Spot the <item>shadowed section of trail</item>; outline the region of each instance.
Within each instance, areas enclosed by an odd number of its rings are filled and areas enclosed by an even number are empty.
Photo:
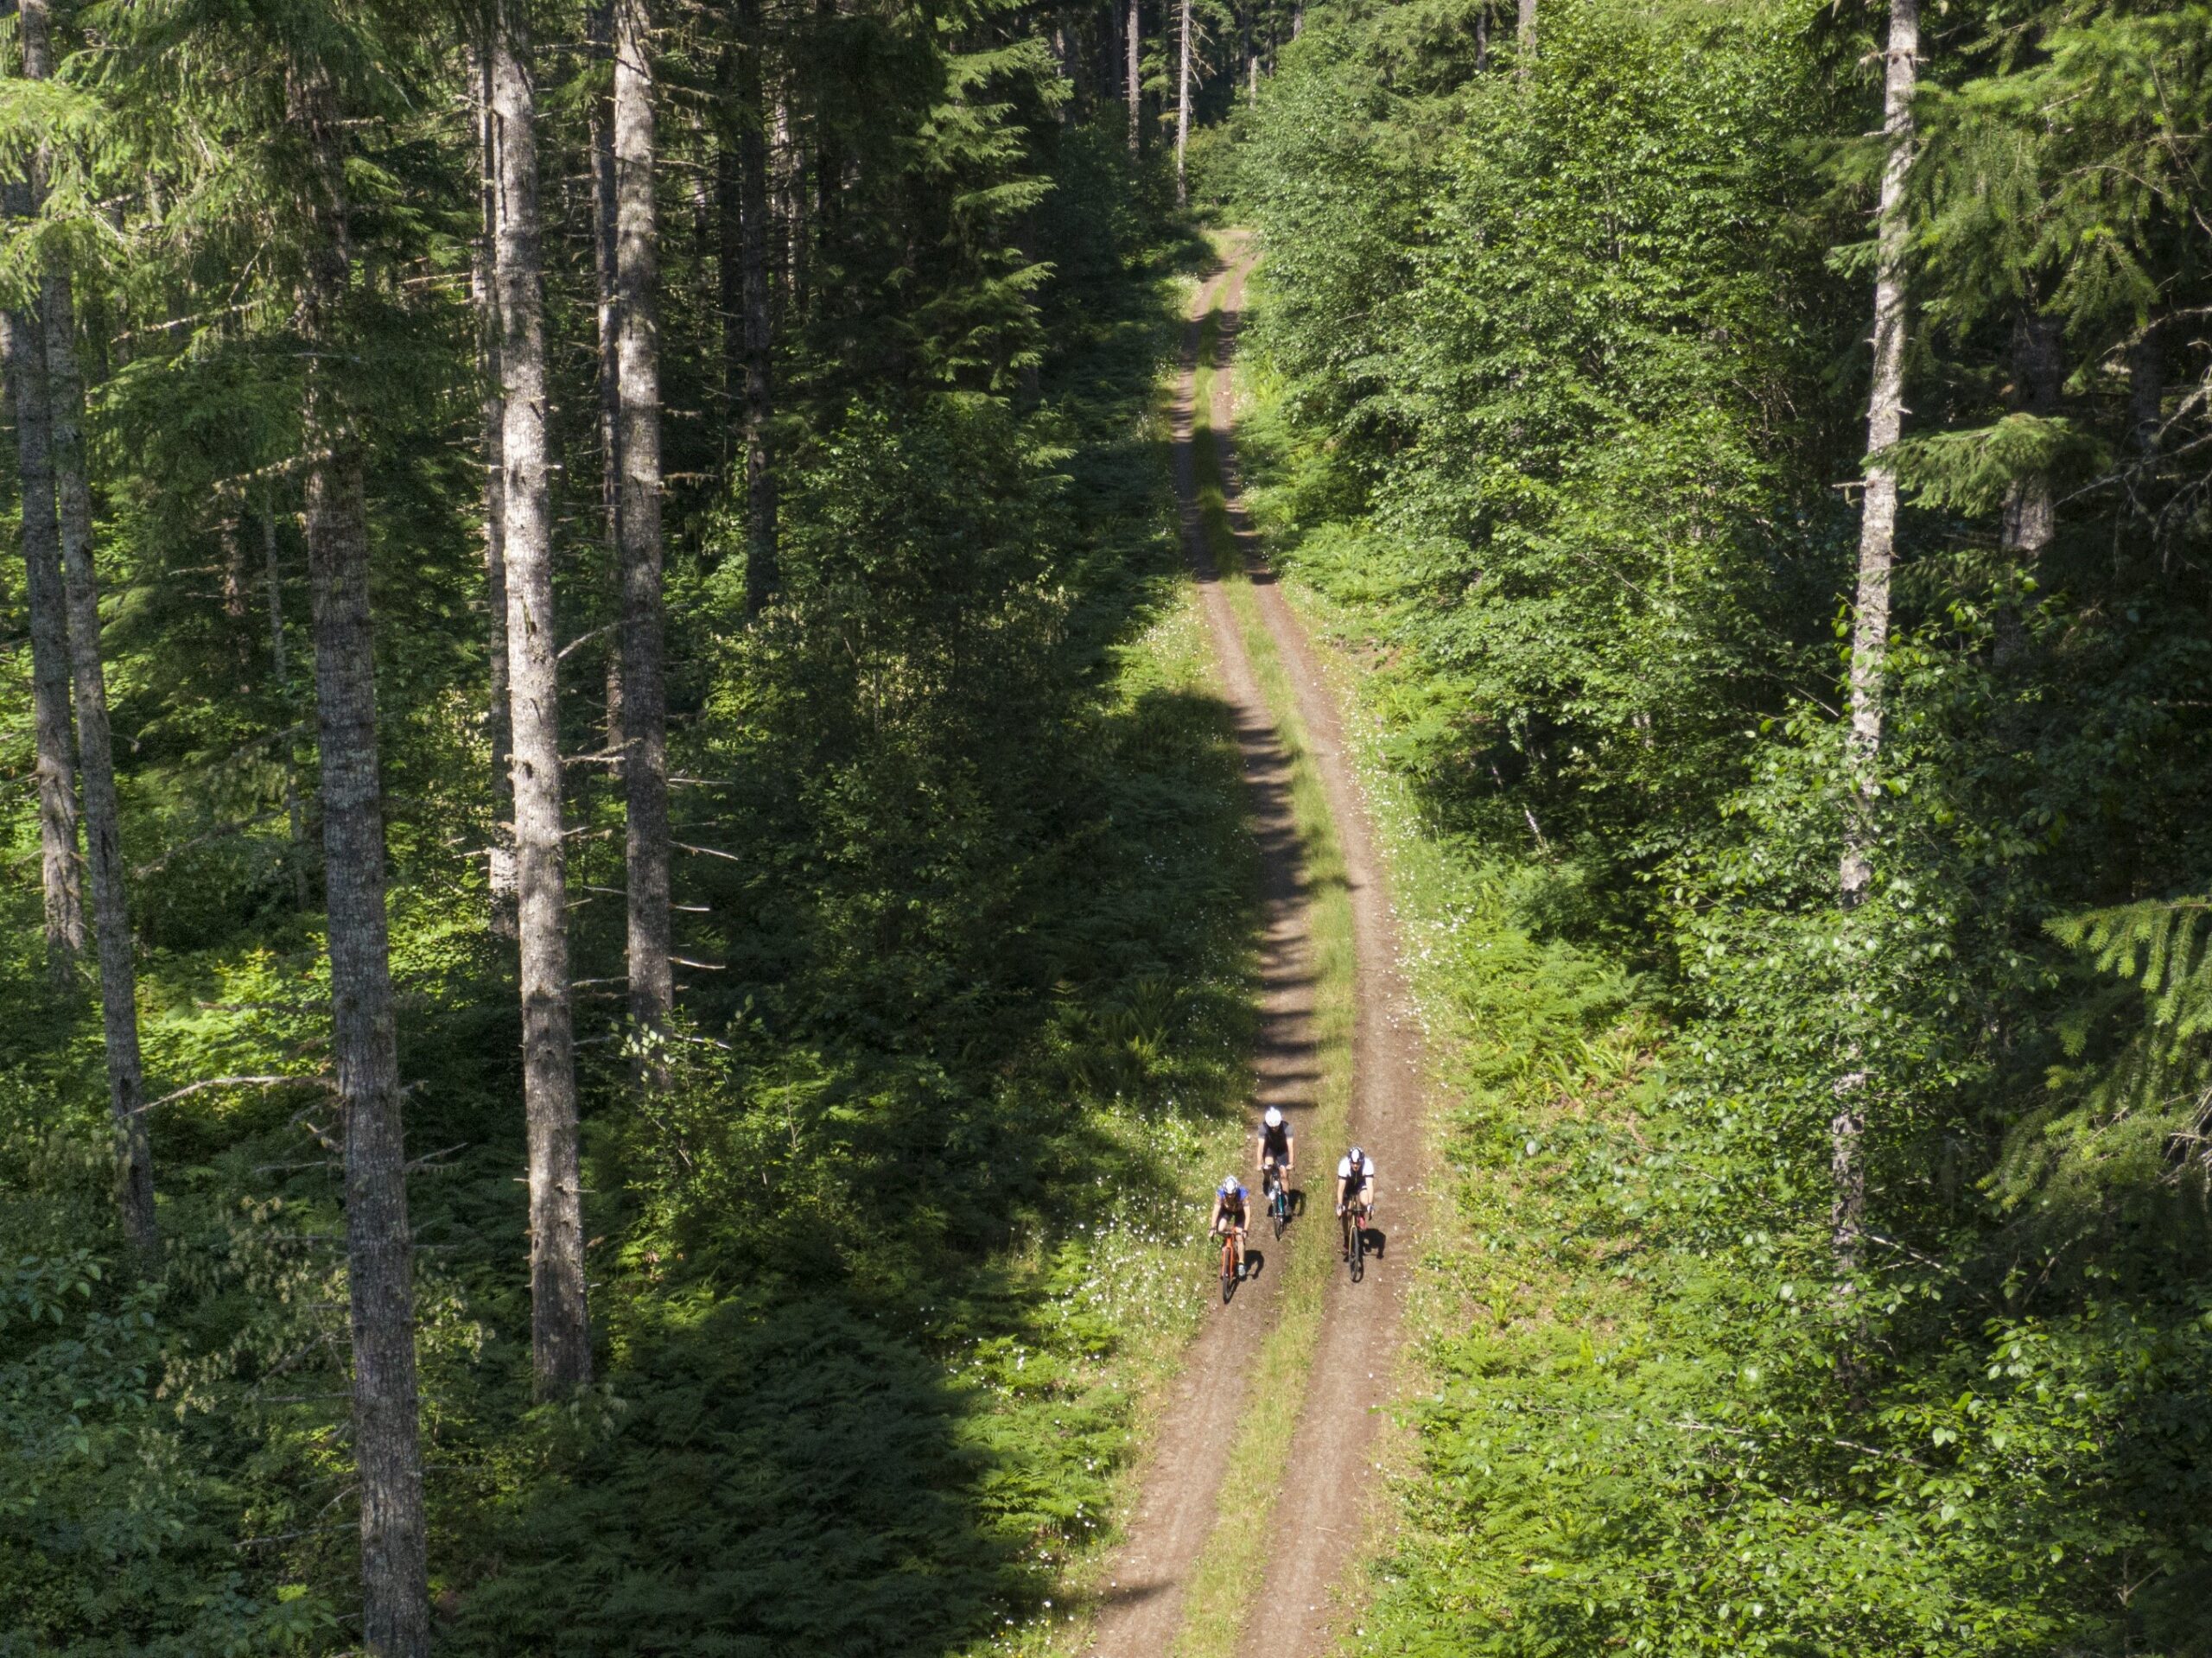
[[[1291,797],[1291,765],[1208,558],[1198,510],[1193,452],[1195,364],[1200,323],[1224,276],[1216,276],[1198,296],[1186,341],[1185,365],[1173,410],[1174,462],[1185,541],[1201,587],[1226,703],[1231,714],[1262,869],[1261,1022],[1254,1054],[1253,1113],[1276,1105],[1298,1126],[1309,1113],[1319,1072],[1311,1023],[1313,1001],[1309,895]],[[1188,1579],[1216,1523],[1225,1471],[1244,1403],[1247,1376],[1274,1318],[1278,1274],[1262,1270],[1192,1343],[1139,1483],[1139,1502],[1100,1591],[1093,1651],[1114,1658],[1158,1658],[1167,1651],[1179,1626]],[[1255,1248],[1268,1248],[1264,1232],[1255,1229]]]
[[[1341,850],[1352,913],[1357,972],[1351,1133],[1377,1165],[1378,1199],[1373,1229],[1388,1240],[1386,1254],[1356,1286],[1341,1270],[1332,1278],[1285,1483],[1272,1513],[1264,1582],[1239,1646],[1246,1653],[1287,1658],[1325,1651],[1335,1632],[1332,1593],[1352,1560],[1382,1490],[1373,1471],[1376,1432],[1392,1388],[1402,1331],[1403,1286],[1418,1243],[1414,1204],[1425,1178],[1419,1110],[1421,1059],[1419,1027],[1400,964],[1395,924],[1367,806],[1344,746],[1341,715],[1300,622],[1281,594],[1244,511],[1232,441],[1233,361],[1248,257],[1241,257],[1222,280],[1210,422],[1220,454],[1229,516],[1264,626],[1284,664]],[[1338,1147],[1313,1147],[1305,1159],[1314,1216],[1326,1225]]]
[[[1243,508],[1230,428],[1234,397],[1230,368],[1249,252],[1205,284],[1193,308],[1174,418],[1175,471],[1185,533],[1240,748],[1263,871],[1262,1028],[1255,1059],[1255,1111],[1276,1103],[1301,1128],[1309,1112],[1319,1070],[1313,1034],[1312,904],[1291,798],[1290,763],[1247,652],[1235,608],[1214,568],[1199,511],[1194,447],[1196,365],[1203,319],[1219,305],[1209,427],[1218,450],[1230,524],[1267,632],[1285,670],[1342,851],[1352,912],[1357,964],[1351,1131],[1377,1163],[1382,1198],[1375,1222],[1388,1249],[1357,1286],[1340,1270],[1332,1278],[1285,1479],[1264,1534],[1248,1540],[1266,1554],[1264,1582],[1239,1642],[1240,1651],[1284,1658],[1325,1651],[1336,1630],[1333,1591],[1360,1543],[1381,1484],[1372,1477],[1377,1413],[1389,1397],[1402,1331],[1402,1282],[1414,1245],[1411,1196],[1420,1181],[1419,1037],[1398,962],[1395,925],[1363,798],[1344,749],[1342,721],[1302,627],[1277,588]],[[1174,1643],[1191,1575],[1222,1512],[1222,1483],[1246,1396],[1247,1373],[1276,1316],[1273,1278],[1263,1276],[1195,1341],[1140,1483],[1141,1500],[1100,1601],[1093,1651],[1114,1658],[1160,1658]],[[1314,1145],[1300,1134],[1311,1225],[1332,1229],[1333,1171],[1342,1147]]]

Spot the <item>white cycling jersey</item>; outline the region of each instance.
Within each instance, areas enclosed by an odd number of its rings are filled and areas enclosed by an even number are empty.
[[[1376,1178],[1376,1165],[1373,1158],[1370,1157],[1363,1159],[1358,1179],[1363,1182],[1372,1182]],[[1337,1174],[1340,1180],[1351,1181],[1353,1178],[1353,1170],[1349,1157],[1340,1157]]]

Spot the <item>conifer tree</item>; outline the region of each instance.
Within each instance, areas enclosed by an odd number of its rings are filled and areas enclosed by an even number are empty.
[[[1193,71],[1193,0],[1180,0],[1180,23],[1178,60],[1178,93],[1176,133],[1176,181],[1178,205],[1187,202],[1186,153],[1190,125]]]
[[[725,304],[724,328],[734,331],[738,348],[732,359],[739,371],[729,390],[741,415],[746,557],[744,588],[747,613],[758,615],[779,588],[778,502],[772,440],[774,398],[771,296],[772,242],[770,213],[766,35],[762,0],[732,0],[724,69],[728,84],[721,141],[737,216],[736,246],[732,250],[725,209],[724,259],[735,251],[734,309]],[[725,269],[725,292],[731,292],[731,273]]]
[[[592,0],[587,18],[589,49],[591,228],[596,325],[596,378],[601,521],[607,564],[620,594],[626,555],[621,529],[622,425],[619,334],[620,311],[617,270],[618,218],[614,118],[611,92],[615,0]],[[619,775],[624,763],[623,710],[623,654],[619,647],[607,655],[605,676],[606,755]]]
[[[77,350],[73,278],[65,257],[51,250],[44,256],[38,308],[43,344],[54,502],[58,529],[93,927],[99,969],[104,1045],[116,1148],[118,1201],[125,1234],[142,1267],[151,1266],[158,1248],[149,1131],[144,1112],[143,1072],[137,1005],[137,980],[103,658],[98,583],[92,549],[92,510],[82,429],[84,396]],[[46,79],[54,72],[47,0],[22,0],[18,18],[24,74],[30,80]]]
[[[310,164],[304,205],[310,234],[297,325],[308,357],[301,436],[306,458],[306,528],[311,577],[335,1080],[345,1126],[345,1197],[354,1448],[359,1489],[364,1646],[376,1658],[424,1658],[429,1649],[426,1525],[418,1418],[412,1260],[386,899],[386,854],[380,783],[363,445],[333,365],[344,362],[353,256],[345,181],[342,113],[326,64],[302,54],[287,70],[287,111]]]
[[[493,823],[486,854],[491,932],[505,943],[518,940],[512,727],[507,626],[507,581],[505,545],[504,397],[500,355],[501,327],[494,271],[498,181],[497,130],[490,97],[490,52],[481,42],[472,52],[470,69],[477,140],[479,229],[472,247],[472,296],[476,310],[483,480],[483,531],[487,628],[488,690],[486,721],[490,747]]]
[[[84,945],[84,919],[79,881],[67,616],[55,515],[42,324],[34,305],[0,313],[0,372],[5,375],[16,419],[22,540],[26,571],[45,944],[48,975],[58,989],[71,986]],[[27,217],[28,187],[12,181],[8,187],[10,217]]]
[[[1127,105],[1128,144],[1132,156],[1140,153],[1141,147],[1141,0],[1126,0],[1125,27],[1124,91]]]
[[[659,1053],[674,1003],[671,951],[670,841],[665,726],[661,471],[652,45],[645,0],[614,0],[613,130],[620,419],[615,448],[621,465],[618,511],[621,558],[622,767],[627,807],[626,849],[628,991],[634,1039],[644,1046],[638,1075],[648,1087],[664,1086],[666,1070]]]
[[[1904,195],[1912,161],[1918,53],[1918,0],[1891,0],[1885,55],[1884,160],[1877,213],[1877,264],[1873,314],[1873,368],[1870,391],[1856,591],[1849,658],[1843,847],[1839,875],[1840,902],[1847,912],[1857,908],[1871,887],[1883,732],[1884,696],[1898,493],[1893,449],[1902,429],[1906,336],[1906,267],[1910,232]],[[1854,1068],[1839,1078],[1829,1135],[1833,1197],[1831,1244],[1838,1272],[1849,1275],[1859,1264],[1866,1204],[1864,1072]]]
[[[537,103],[524,0],[505,0],[489,47],[499,170],[495,251],[503,386],[504,544],[508,575],[508,621],[531,1267],[533,1371],[541,1394],[556,1396],[589,1382],[591,1358],[585,1286],[568,931],[552,537],[537,145]]]

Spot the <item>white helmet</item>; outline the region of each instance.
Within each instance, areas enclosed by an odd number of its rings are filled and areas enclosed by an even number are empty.
[[[1266,1126],[1271,1128],[1281,1127],[1283,1121],[1282,1112],[1277,1108],[1270,1106],[1266,1110],[1263,1115],[1263,1121]]]
[[[1350,1148],[1347,1159],[1355,1168],[1362,1166],[1366,1159],[1363,1149],[1358,1146],[1355,1145]]]
[[[1217,1189],[1219,1195],[1224,1197],[1233,1197],[1243,1188],[1235,1174],[1225,1175]]]

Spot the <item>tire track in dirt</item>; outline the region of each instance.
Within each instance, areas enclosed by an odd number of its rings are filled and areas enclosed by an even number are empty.
[[[1404,1262],[1414,1256],[1410,1200],[1395,1224],[1391,1208],[1421,1185],[1419,1030],[1398,962],[1395,926],[1365,804],[1344,745],[1342,719],[1302,626],[1281,594],[1243,506],[1230,430],[1234,344],[1251,252],[1241,245],[1194,302],[1173,417],[1174,463],[1185,535],[1240,750],[1262,867],[1262,1031],[1255,1057],[1254,1111],[1280,1104],[1302,1130],[1319,1074],[1312,1028],[1311,899],[1290,797],[1291,766],[1206,544],[1196,489],[1194,410],[1197,355],[1204,318],[1219,303],[1209,425],[1219,454],[1230,524],[1262,619],[1284,667],[1339,842],[1352,913],[1356,967],[1351,1132],[1376,1160],[1380,1178],[1376,1229],[1387,1236],[1386,1253],[1357,1286],[1341,1270],[1332,1274],[1286,1477],[1269,1517],[1263,1579],[1238,1646],[1266,1658],[1297,1658],[1328,1649],[1341,1609],[1332,1594],[1367,1534],[1382,1491],[1372,1468],[1378,1414],[1389,1399],[1402,1331]],[[1191,1573],[1221,1516],[1223,1480],[1244,1405],[1248,1372],[1277,1315],[1273,1280],[1265,1274],[1194,1341],[1140,1482],[1141,1500],[1098,1598],[1092,1651],[1102,1658],[1160,1658],[1174,1643]],[[1337,1147],[1304,1147],[1311,1225],[1329,1226]]]
[[[1260,1026],[1254,1053],[1253,1114],[1275,1104],[1298,1126],[1309,1115],[1319,1070],[1311,1022],[1313,1000],[1309,899],[1291,797],[1291,765],[1207,555],[1198,511],[1192,450],[1196,351],[1200,325],[1225,272],[1201,289],[1186,335],[1185,365],[1172,411],[1175,473],[1185,545],[1196,572],[1237,746],[1261,864]],[[1160,1658],[1179,1629],[1189,1578],[1219,1516],[1221,1489],[1244,1404],[1248,1375],[1275,1319],[1277,1278],[1262,1262],[1261,1271],[1191,1344],[1138,1483],[1139,1500],[1096,1595],[1092,1651],[1102,1658]],[[1249,1157],[1249,1145],[1237,1154],[1240,1169]],[[1249,1253],[1265,1254],[1263,1237]]]
[[[1342,716],[1301,623],[1282,595],[1243,507],[1232,438],[1234,353],[1250,253],[1240,251],[1215,296],[1221,308],[1210,422],[1220,455],[1229,517],[1263,623],[1285,666],[1341,849],[1353,918],[1356,976],[1351,1133],[1376,1162],[1378,1178],[1375,1229],[1388,1241],[1384,1256],[1357,1286],[1342,1270],[1331,1276],[1313,1369],[1293,1439],[1288,1472],[1271,1516],[1265,1574],[1240,1649],[1268,1658],[1295,1658],[1326,1651],[1339,1629],[1334,1596],[1385,1495],[1374,1467],[1376,1430],[1392,1394],[1402,1334],[1405,1280],[1417,1243],[1414,1197],[1426,1184],[1420,1109],[1421,1048],[1418,1019],[1400,965],[1396,928],[1372,824],[1344,743]],[[1316,1147],[1309,1163],[1314,1217],[1328,1222],[1338,1147]]]

